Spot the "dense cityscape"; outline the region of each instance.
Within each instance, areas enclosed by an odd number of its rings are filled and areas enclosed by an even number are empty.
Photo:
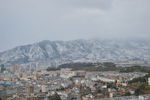
[[[0,96],[2,100],[132,100],[148,100],[150,99],[150,95],[148,95],[150,92],[150,76],[148,72],[149,70],[148,68],[146,73],[141,69],[145,67],[140,67],[140,70],[134,70],[130,72],[108,71],[110,70],[104,71],[93,71],[77,70],[73,70],[70,68],[61,68],[53,70],[46,70],[48,69],[39,70],[35,68],[29,68],[16,65],[9,67],[4,67],[4,65],[1,65],[0,82]],[[107,65],[112,64],[111,62]]]

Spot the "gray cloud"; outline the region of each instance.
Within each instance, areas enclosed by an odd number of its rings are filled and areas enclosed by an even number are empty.
[[[51,40],[69,40],[81,38],[85,39],[90,38],[130,38],[145,37],[150,38],[150,27],[149,29],[150,23],[150,0],[0,0],[0,42],[1,48],[0,46],[0,51],[19,45],[31,43],[42,40],[46,39]]]

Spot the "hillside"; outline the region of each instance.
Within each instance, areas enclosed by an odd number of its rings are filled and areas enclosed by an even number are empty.
[[[128,41],[120,40],[98,40],[95,39],[91,40],[83,40],[63,41],[51,41],[47,40],[32,44],[29,45],[19,46],[7,51],[1,52],[0,55],[0,64],[10,65],[15,64],[20,64],[29,66],[50,66],[52,67],[61,64],[69,62],[96,62],[111,61],[109,62],[118,61],[149,61],[150,59],[150,42],[146,40],[126,40]]]

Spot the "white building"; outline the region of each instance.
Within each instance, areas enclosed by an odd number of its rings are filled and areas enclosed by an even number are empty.
[[[46,91],[48,90],[46,85],[42,85],[41,89],[43,93],[44,92],[48,92]]]
[[[150,76],[148,79],[148,85],[150,85]]]

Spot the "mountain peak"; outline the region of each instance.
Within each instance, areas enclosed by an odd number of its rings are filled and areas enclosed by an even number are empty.
[[[93,62],[112,61],[149,61],[150,59],[150,52],[149,54],[150,48],[150,43],[147,41],[139,42],[141,41],[126,41],[116,40],[118,41],[110,40],[100,40],[96,39],[88,40],[84,40],[78,39],[80,40],[66,41],[52,41],[46,40],[36,43],[29,45],[19,46],[13,49],[0,53],[0,64],[10,65],[15,64],[30,65],[31,63],[36,65],[37,66],[41,65],[46,66],[53,66],[67,62],[80,62],[89,61]]]

